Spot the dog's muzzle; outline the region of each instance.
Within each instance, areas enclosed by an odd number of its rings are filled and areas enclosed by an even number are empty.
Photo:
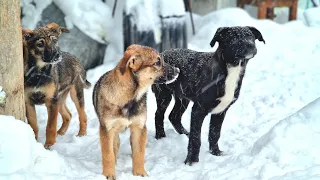
[[[178,78],[180,71],[180,69],[176,67],[170,65],[166,63],[164,63],[163,68],[163,76],[162,76],[157,79],[156,79],[155,83],[160,84],[169,84],[173,82]]]

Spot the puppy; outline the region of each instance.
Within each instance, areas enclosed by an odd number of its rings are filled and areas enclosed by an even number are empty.
[[[147,176],[144,166],[144,158],[147,134],[146,123],[147,116],[146,107],[146,93],[153,83],[171,83],[179,76],[179,69],[165,63],[154,49],[149,47],[133,44],[128,47],[125,52],[123,57],[115,68],[105,73],[94,86],[93,97],[93,104],[100,123],[100,140],[102,156],[103,175],[111,179],[115,179],[115,165],[120,142],[119,133],[129,127],[131,133],[130,140],[132,155],[133,176]]]
[[[86,72],[76,57],[68,53],[61,51],[58,45],[58,37],[63,32],[68,32],[67,28],[61,27],[53,23],[43,27],[38,28],[35,30],[23,30],[23,46],[24,68],[24,80],[26,111],[27,120],[35,134],[35,138],[38,139],[38,134],[37,117],[35,109],[35,105],[45,104],[48,112],[48,118],[46,130],[46,141],[44,146],[48,148],[56,142],[56,134],[64,135],[67,130],[71,119],[71,114],[65,103],[68,93],[71,92],[71,97],[76,106],[79,115],[80,125],[78,136],[86,135],[87,117],[84,108],[85,106],[83,88],[89,88],[90,84],[86,79]],[[58,114],[60,113],[64,122],[57,133],[56,129]]]
[[[265,42],[261,34],[255,27],[224,27],[218,28],[210,44],[212,48],[217,41],[220,47],[214,52],[198,52],[186,49],[175,49],[164,51],[161,55],[165,62],[181,69],[178,79],[173,83],[167,85],[161,84],[156,84],[152,86],[152,90],[155,94],[157,103],[157,109],[155,114],[156,140],[165,136],[163,121],[165,112],[170,102],[173,94],[175,101],[175,105],[169,116],[169,119],[176,131],[181,134],[186,134],[189,136],[188,153],[184,163],[191,165],[195,162],[199,162],[199,154],[201,142],[201,129],[203,121],[206,115],[210,112],[211,116],[209,131],[209,140],[210,152],[214,155],[221,155],[218,145],[218,141],[222,124],[227,111],[232,104],[237,100],[248,61],[256,55],[257,51],[255,44],[255,39]],[[194,102],[192,109],[191,118],[190,135],[181,124],[181,118],[187,107],[190,101]]]

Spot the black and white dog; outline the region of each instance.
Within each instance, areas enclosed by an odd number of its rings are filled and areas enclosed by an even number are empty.
[[[175,105],[169,116],[169,119],[176,131],[181,134],[189,134],[188,154],[184,163],[191,165],[195,162],[199,162],[199,154],[201,143],[201,129],[204,118],[210,112],[211,116],[209,131],[209,145],[211,154],[218,156],[223,152],[219,150],[218,143],[221,127],[227,111],[232,104],[237,100],[248,61],[256,55],[257,51],[255,44],[255,39],[265,42],[259,30],[254,27],[247,26],[241,27],[237,26],[235,27],[222,27],[218,28],[210,44],[212,48],[217,41],[220,44],[215,52],[198,52],[186,49],[173,49],[165,51],[161,54],[165,62],[180,69],[180,73],[176,81],[170,84],[154,84],[151,90],[155,93],[157,104],[157,110],[155,114],[156,138],[159,139],[165,136],[163,120],[164,120],[164,115],[173,95],[175,99]],[[190,135],[181,124],[181,118],[190,101],[194,102],[192,109],[191,118]]]

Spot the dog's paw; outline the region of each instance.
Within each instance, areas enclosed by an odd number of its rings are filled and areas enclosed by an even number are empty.
[[[106,179],[109,180],[116,180],[115,176],[106,176]]]
[[[79,137],[87,135],[87,132],[85,131],[79,131],[78,135],[77,136]]]
[[[109,172],[104,172],[103,174],[106,178],[108,180],[116,180],[115,173],[111,171]]]
[[[155,139],[156,138],[158,140],[162,138],[165,138],[166,136],[166,134],[164,133],[156,133]]]
[[[199,162],[199,158],[197,157],[193,157],[189,155],[188,155],[184,162],[185,164],[191,166],[195,163]]]
[[[133,170],[133,175],[136,176],[140,176],[145,177],[149,175],[146,173],[146,171],[142,168],[137,168]]]
[[[213,155],[218,156],[223,156],[224,154],[224,152],[219,150],[220,149],[210,149],[210,153]]]
[[[57,132],[57,134],[61,136],[65,135],[66,131],[66,130],[60,128]]]
[[[44,146],[45,149],[49,150],[50,148],[53,144],[45,143]]]

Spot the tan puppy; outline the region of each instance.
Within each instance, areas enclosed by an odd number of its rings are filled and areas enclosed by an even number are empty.
[[[119,133],[129,127],[131,134],[130,141],[132,153],[133,175],[142,176],[147,176],[144,166],[144,158],[147,134],[146,123],[147,116],[146,107],[146,93],[153,83],[163,83],[172,82],[178,77],[179,69],[164,63],[158,52],[152,48],[138,45],[131,45],[126,50],[123,57],[116,67],[102,76],[95,85],[93,93],[93,102],[100,124],[100,140],[102,156],[103,175],[110,179],[115,179],[115,165],[120,142]]]

